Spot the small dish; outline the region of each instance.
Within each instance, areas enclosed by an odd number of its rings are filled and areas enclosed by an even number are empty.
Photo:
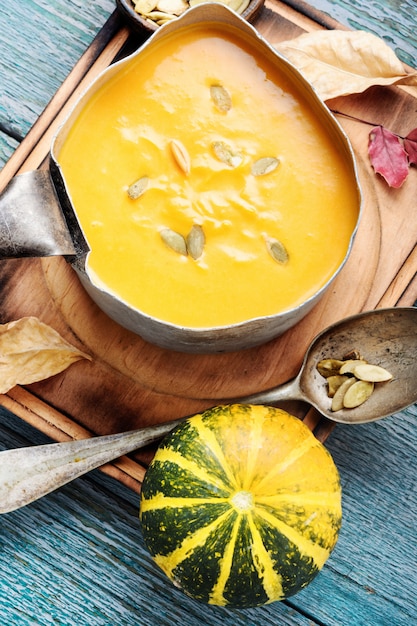
[[[146,17],[135,10],[135,8],[133,0],[116,0],[116,5],[122,15],[131,26],[138,30],[147,30],[152,33],[156,31],[161,26],[155,21]],[[264,0],[249,0],[247,6],[241,10],[236,11],[242,18],[251,23],[258,15],[262,9],[264,4]],[[228,2],[222,2],[219,0],[220,3],[223,3],[229,6]]]

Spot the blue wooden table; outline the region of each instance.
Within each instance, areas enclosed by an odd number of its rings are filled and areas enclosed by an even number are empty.
[[[264,626],[312,626],[409,626],[417,623],[417,482],[417,405],[380,422],[358,426],[337,426],[326,443],[340,471],[343,489],[344,523],[337,547],[319,576],[310,586],[288,601],[252,610],[229,610],[204,606],[187,598],[168,583],[151,562],[142,542],[137,514],[138,495],[97,471],[29,506],[0,518],[0,625],[158,626],[210,624]],[[7,0],[0,5],[0,165],[5,164],[85,49],[115,8],[112,0],[96,0],[85,4],[76,0]],[[417,48],[417,13],[414,0],[376,0],[370,4],[353,0],[316,0],[313,5],[350,27],[368,30],[383,37],[406,63],[414,65]],[[13,414],[0,407],[0,449],[45,442],[46,438]]]

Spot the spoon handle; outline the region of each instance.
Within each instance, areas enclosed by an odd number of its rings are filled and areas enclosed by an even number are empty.
[[[0,513],[6,513],[27,505],[78,477],[127,453],[145,446],[163,437],[186,418],[182,418],[171,422],[119,434],[95,437],[90,439],[13,449],[0,452]]]
[[[174,421],[133,431],[113,435],[94,437],[90,439],[7,450],[0,452],[0,514],[13,511],[34,501],[88,472],[127,453],[160,439],[188,417],[184,417]],[[305,399],[299,388],[297,378],[280,387],[235,400],[237,402],[260,404],[272,404],[281,400],[292,399]]]
[[[299,380],[300,376],[298,375],[297,377],[276,387],[247,396],[236,400],[236,401],[248,404],[258,404],[273,405],[281,401],[292,400],[300,400],[306,402],[312,402],[303,392],[300,386]]]

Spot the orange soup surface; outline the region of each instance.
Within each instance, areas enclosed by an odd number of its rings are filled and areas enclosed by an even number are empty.
[[[237,34],[212,27],[196,27],[174,33],[127,62],[90,99],[77,118],[57,155],[79,220],[91,250],[88,256],[88,272],[94,283],[145,314],[181,326],[200,328],[226,325],[273,314],[295,307],[310,297],[328,281],[344,259],[358,216],[358,194],[346,153],[340,154],[340,144],[286,77]],[[185,242],[194,225],[204,237],[197,255],[171,248],[172,234]],[[136,199],[129,196],[130,185],[140,179],[141,194]]]

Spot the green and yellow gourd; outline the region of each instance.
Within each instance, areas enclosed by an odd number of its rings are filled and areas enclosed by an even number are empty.
[[[336,543],[341,523],[341,491],[338,471],[329,453],[302,421],[279,409],[269,407],[238,404],[214,408],[188,419],[164,439],[146,473],[141,493],[140,516],[144,540],[156,563],[179,588],[196,599],[207,603],[232,607],[255,607],[294,595],[311,581],[323,566]]]

